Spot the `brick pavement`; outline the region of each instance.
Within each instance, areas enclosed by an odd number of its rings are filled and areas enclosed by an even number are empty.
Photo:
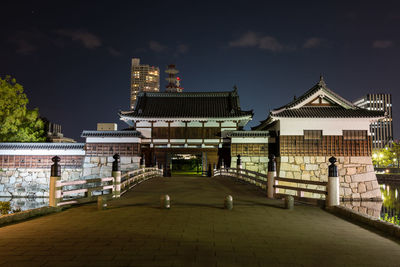
[[[293,211],[283,210],[281,201],[266,199],[265,194],[252,186],[233,181],[228,178],[175,177],[171,178],[157,178],[144,182],[118,200],[109,201],[109,209],[97,212],[95,203],[72,208],[60,213],[46,216],[0,228],[0,266],[248,266],[399,266],[400,247],[398,243],[336,217],[316,207],[301,205],[297,205]],[[159,209],[159,197],[166,193],[172,197],[172,208],[168,210]],[[223,200],[228,193],[234,197],[234,210],[228,211],[223,209]]]

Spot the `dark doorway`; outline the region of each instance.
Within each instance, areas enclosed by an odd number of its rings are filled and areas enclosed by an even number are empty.
[[[172,175],[196,175],[200,176],[203,174],[202,165],[202,161],[201,154],[198,155],[194,154],[173,154],[171,158],[172,164]],[[204,172],[206,171],[205,169]]]

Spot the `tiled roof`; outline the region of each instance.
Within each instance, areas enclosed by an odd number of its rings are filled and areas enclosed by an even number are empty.
[[[140,137],[141,135],[141,133],[137,131],[131,131],[133,130],[127,131],[128,130],[118,131],[94,131],[84,130],[81,135],[81,137]]]
[[[277,111],[283,109],[291,108],[297,105],[305,100],[317,92],[317,91],[322,90],[324,93],[333,98],[341,105],[347,108],[357,107],[354,104],[340,96],[328,88],[322,76],[321,76],[319,82],[314,86],[302,95],[285,105],[275,109],[271,112]]]
[[[269,137],[270,135],[268,131],[234,131],[227,134],[227,137]]]
[[[56,150],[70,150],[74,149],[78,150],[82,150],[84,146],[84,143],[0,143],[0,149],[35,149]]]
[[[286,109],[271,115],[274,117],[287,117],[310,118],[353,118],[382,117],[385,115],[384,112],[378,111],[373,111],[360,108],[354,109],[346,109],[342,107],[303,107],[296,109]]]
[[[239,97],[235,91],[230,92],[184,92],[180,93],[164,92],[142,92],[138,94],[137,102],[134,111],[121,111],[119,116],[141,118],[224,118],[233,118],[253,115],[253,111],[242,111],[240,108]]]

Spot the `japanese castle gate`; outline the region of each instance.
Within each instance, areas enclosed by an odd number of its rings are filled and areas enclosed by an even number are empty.
[[[171,164],[171,154],[191,154],[202,155],[203,170],[207,170],[209,166],[219,166],[222,161],[229,167],[231,161],[230,144],[227,133],[242,129],[252,118],[254,112],[241,110],[238,93],[234,90],[230,92],[140,92],[134,110],[120,112],[121,119],[134,129],[141,133],[141,151],[145,156],[146,165],[153,165],[154,161],[168,168]]]

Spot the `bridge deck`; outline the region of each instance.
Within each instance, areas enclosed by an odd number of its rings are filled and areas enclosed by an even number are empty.
[[[399,244],[334,216],[318,208],[309,206],[298,206],[292,211],[282,209],[280,201],[267,200],[264,193],[248,185],[244,185],[233,181],[228,178],[175,177],[171,178],[158,178],[144,182],[125,195],[120,199],[109,202],[109,210],[97,211],[94,204],[72,208],[63,212],[0,228],[0,266],[176,266],[299,266],[368,266],[397,265],[400,254]],[[160,195],[167,193],[172,197],[172,210],[162,210],[158,208]],[[234,211],[223,210],[223,198],[230,193],[234,199]]]

